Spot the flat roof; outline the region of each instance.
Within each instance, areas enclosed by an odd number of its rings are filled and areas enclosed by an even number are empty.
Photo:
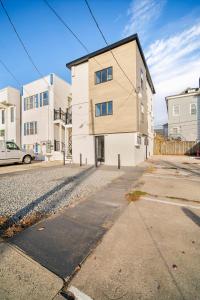
[[[136,41],[144,64],[146,69],[147,75],[147,79],[153,93],[155,94],[155,90],[151,76],[148,68],[144,54],[140,43],[139,38],[137,34],[134,34],[132,35],[107,46],[96,51],[90,53],[77,59],[73,60],[66,64],[66,67],[70,69],[71,69],[72,66],[74,66],[78,65],[87,61],[91,58],[103,53],[104,53],[120,46],[133,41]]]

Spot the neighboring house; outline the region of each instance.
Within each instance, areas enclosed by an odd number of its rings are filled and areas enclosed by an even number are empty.
[[[181,93],[176,95],[166,97],[166,102],[168,113],[168,136],[171,138],[184,140],[189,141],[195,141],[200,140],[200,87],[198,88],[188,88]]]
[[[98,162],[104,163],[108,165],[118,165],[118,153],[120,156],[122,166],[132,166],[142,161],[152,154],[153,148],[153,135],[152,96],[155,92],[154,88],[139,40],[137,35],[133,35],[120,41],[68,63],[67,66],[71,70],[72,80],[72,114],[73,118],[72,135],[72,157],[74,163],[79,163],[81,158],[83,163],[94,164]],[[120,68],[118,64],[122,67],[126,74],[126,76]],[[113,57],[112,52],[118,61],[118,63]],[[132,88],[134,84],[136,91]]]
[[[38,159],[53,160],[59,160],[63,158],[63,152],[64,150],[68,151],[68,146],[71,133],[71,116],[70,112],[71,100],[71,89],[68,83],[54,74],[50,74],[50,75],[27,84],[23,86],[22,107],[22,144],[24,148],[28,150],[32,149]]]
[[[7,87],[5,88],[0,90],[0,139],[6,140],[13,141],[19,145],[21,144],[20,133],[21,128],[20,125],[20,91],[12,87]]]

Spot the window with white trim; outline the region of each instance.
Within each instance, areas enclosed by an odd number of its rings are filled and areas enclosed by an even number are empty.
[[[37,122],[35,121],[31,122],[28,122],[24,123],[24,136],[30,135],[34,135],[37,134]]]
[[[197,113],[197,108],[196,103],[191,103],[190,106],[190,114],[192,115],[196,115]]]
[[[172,130],[172,134],[178,134],[180,132],[180,128],[178,127],[173,127]]]
[[[173,116],[179,116],[180,112],[180,105],[176,104],[173,104]]]
[[[49,95],[48,91],[46,91],[39,94],[36,94],[29,97],[24,98],[24,111],[32,109],[37,108],[39,107],[39,97],[40,99],[40,107],[48,105],[49,105]]]

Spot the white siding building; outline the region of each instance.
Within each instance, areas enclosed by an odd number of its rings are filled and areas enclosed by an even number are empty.
[[[53,160],[60,160],[64,157],[62,151],[65,150],[68,145],[68,139],[70,138],[71,122],[69,114],[71,99],[71,94],[70,85],[65,81],[54,74],[51,74],[47,76],[30,83],[23,86],[22,107],[22,146],[26,149],[32,149],[38,159]]]
[[[0,139],[4,139],[6,140],[13,141],[19,145],[21,144],[20,131],[20,91],[12,87],[7,87],[5,88],[0,90]]]
[[[200,141],[200,87],[197,88],[188,88],[179,94],[166,97],[166,101],[168,113],[168,138],[179,139],[189,141]]]

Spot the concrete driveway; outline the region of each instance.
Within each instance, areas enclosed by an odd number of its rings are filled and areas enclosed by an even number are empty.
[[[131,203],[104,238],[102,242],[88,259],[71,282],[69,289],[77,290],[95,300],[120,299],[124,300],[143,299],[200,299],[200,204],[198,194],[200,197],[199,165],[188,164],[188,158],[168,158],[162,159],[155,157],[148,163],[149,167],[147,172],[141,177],[136,189],[147,193],[140,200]]]

